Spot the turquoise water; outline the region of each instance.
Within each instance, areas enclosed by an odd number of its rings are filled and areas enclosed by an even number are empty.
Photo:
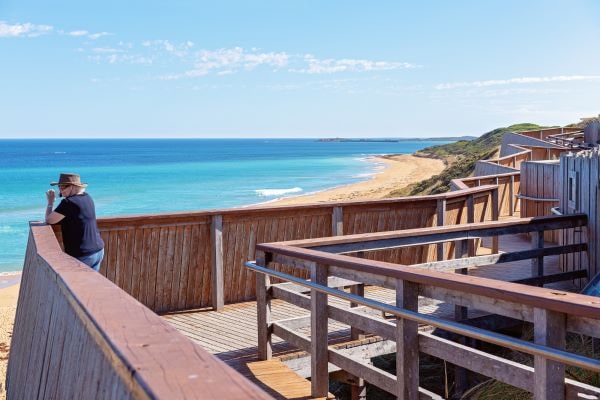
[[[66,140],[0,140],[0,256],[0,272],[14,271],[22,268],[28,232],[28,221],[43,219],[46,200],[44,192],[49,189],[49,182],[57,180],[60,172],[77,172],[89,184],[88,191],[95,199],[98,216],[108,216],[225,208],[260,203],[287,196],[305,194],[366,179],[382,166],[365,160],[371,155],[410,153],[422,148],[443,142],[320,142],[309,139],[256,139],[136,140]]]

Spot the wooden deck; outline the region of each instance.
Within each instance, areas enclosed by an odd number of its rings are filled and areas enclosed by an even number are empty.
[[[258,361],[257,354],[257,319],[255,302],[245,302],[225,306],[224,310],[219,312],[207,309],[163,315],[163,318],[185,335],[199,344],[205,349],[262,386],[264,382],[248,373],[247,364]],[[531,262],[523,261],[491,265],[469,269],[471,275],[509,281],[517,280],[531,277]],[[455,305],[431,299],[419,297],[419,312],[450,319],[454,317]],[[308,311],[279,300],[273,300],[272,305],[272,320],[279,320],[310,315]],[[531,241],[520,235],[500,237],[500,251],[512,251],[531,249]],[[329,328],[330,343],[350,341],[350,327],[330,319]],[[275,358],[292,358],[300,352],[274,335],[273,352]],[[389,303],[395,302],[395,294],[392,290],[376,287],[367,287],[365,291],[366,297]],[[557,256],[545,257],[545,274],[559,273]],[[570,281],[545,285],[549,287],[569,291],[580,290]],[[484,315],[479,311],[470,309],[468,314],[470,318]],[[330,297],[330,302],[339,305],[350,306],[339,299]],[[304,334],[310,337],[310,330],[307,326]],[[492,244],[484,241],[484,245]]]

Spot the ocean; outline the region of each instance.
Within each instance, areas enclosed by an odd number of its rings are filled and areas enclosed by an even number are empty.
[[[58,139],[44,140],[33,139],[29,140],[0,140],[0,253],[0,273],[21,270],[27,241],[29,221],[43,220],[46,201],[45,191],[50,188],[49,182],[57,180],[60,172],[78,172],[89,186],[87,190],[94,198],[98,216],[109,216],[227,208],[262,203],[289,196],[307,194],[367,179],[383,166],[366,160],[369,156],[387,154],[408,154],[428,146],[447,143],[436,141],[369,142],[325,142],[312,139],[106,139]]]

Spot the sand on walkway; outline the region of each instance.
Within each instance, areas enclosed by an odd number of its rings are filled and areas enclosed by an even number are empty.
[[[419,157],[411,155],[391,155],[372,157],[369,161],[382,163],[386,166],[382,171],[377,173],[369,180],[339,187],[312,194],[296,196],[277,200],[266,205],[292,205],[321,202],[336,201],[380,199],[384,197],[392,191],[420,181],[442,172],[445,167],[443,160]]]

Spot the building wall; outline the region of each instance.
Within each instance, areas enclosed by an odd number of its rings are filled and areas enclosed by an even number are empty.
[[[577,153],[566,153],[560,156],[560,210],[564,214],[584,213],[588,215],[588,228],[563,230],[559,239],[559,243],[573,243],[581,238],[589,244],[587,254],[573,254],[561,256],[561,267],[566,271],[582,268],[588,268],[588,278],[592,278],[600,272],[600,245],[597,241],[600,237],[600,214],[598,210],[600,195],[599,187],[600,169],[600,148]]]

